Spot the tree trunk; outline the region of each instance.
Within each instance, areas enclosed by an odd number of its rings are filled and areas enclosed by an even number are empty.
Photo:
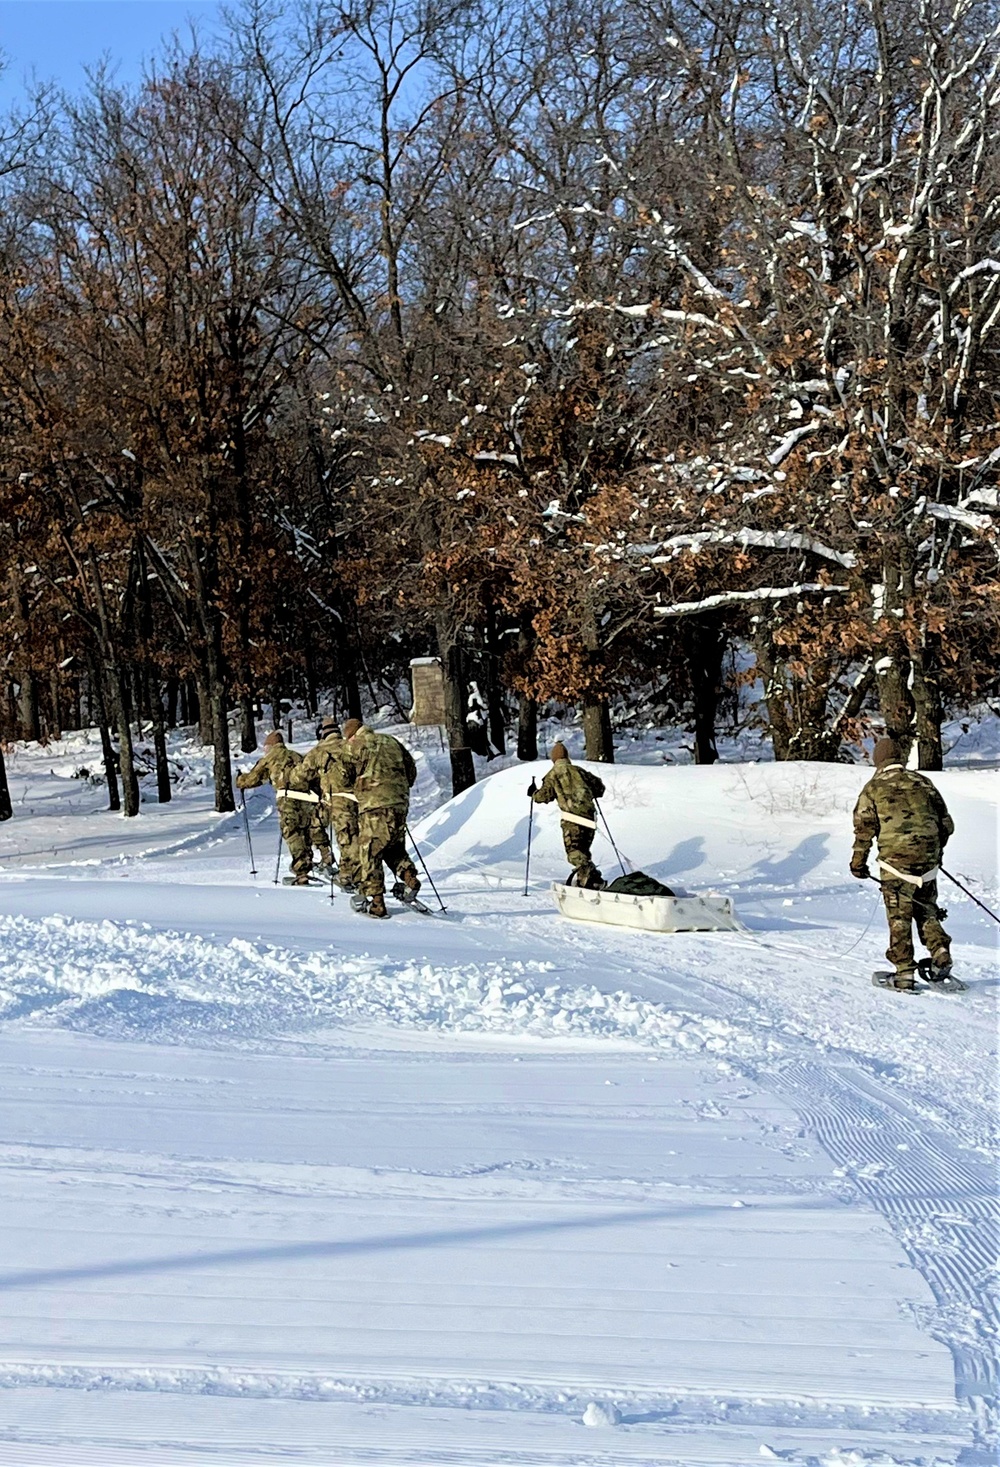
[[[534,761],[538,759],[537,714],[537,701],[523,692],[519,695],[518,712],[517,755],[520,761]]]
[[[227,696],[222,671],[221,649],[216,645],[210,645],[207,650],[206,663],[206,693],[203,703],[203,711],[207,710],[210,721],[210,736],[213,747],[213,774],[215,789],[215,810],[220,813],[228,813],[236,810],[232,781]]]
[[[131,669],[130,688],[137,739],[141,741],[143,737],[143,722],[150,719],[150,711],[147,698],[148,686],[148,679],[137,664]]]
[[[585,745],[585,756],[589,761],[614,763],[614,751],[609,708],[607,701],[597,697],[591,690],[584,695],[581,703]],[[596,612],[591,606],[585,616],[583,626],[583,640],[591,667],[595,670],[600,670],[601,640]]]
[[[519,693],[518,706],[517,756],[524,761],[535,761],[538,757],[537,700],[523,691]],[[531,614],[526,614],[521,617],[518,636],[518,668],[522,676],[527,676],[536,640]]]
[[[784,684],[778,668],[769,631],[761,625],[758,629],[754,642],[757,666],[763,685],[764,698],[768,713],[768,720],[775,761],[784,761],[792,757],[789,752],[791,730],[785,698]]]
[[[114,668],[110,675],[115,718],[119,741],[119,756],[123,801],[123,813],[126,818],[138,816],[140,804],[139,787],[134,765],[132,735],[129,717],[129,704],[127,684],[127,675],[122,668]]]
[[[314,721],[317,711],[317,693],[314,660],[313,655],[312,640],[307,623],[302,633],[303,643],[304,677],[305,705],[307,718]]]
[[[493,602],[488,600],[486,612],[485,658],[485,679],[489,743],[501,754],[506,754],[506,712],[503,685],[501,675],[501,651]]]
[[[88,681],[88,690],[92,705],[91,714],[92,720],[96,716],[101,738],[102,754],[109,797],[109,810],[116,812],[121,809],[121,804],[114,751],[110,735],[107,705],[101,676],[94,661],[91,666]]]
[[[351,631],[346,622],[340,623],[339,667],[343,699],[346,707],[346,719],[361,719],[363,715],[356,648],[353,638],[357,633]]]
[[[72,730],[79,731],[83,726],[81,687],[81,678],[75,674],[70,677],[69,688],[69,702],[68,727]]]
[[[453,797],[475,784],[475,770],[472,752],[468,746],[466,724],[466,692],[461,648],[453,641],[453,635],[445,617],[440,616],[437,627],[439,656],[441,660],[444,696],[445,726],[449,744]]]
[[[902,617],[905,606],[906,578],[901,564],[902,554],[898,546],[888,546],[883,561],[884,586],[882,606],[876,620],[881,623],[881,653],[875,665],[879,702],[886,735],[897,742],[905,765],[913,738],[914,704],[910,689],[911,660],[905,640],[898,628],[898,619]]]
[[[21,687],[18,699],[18,710],[20,730],[20,738],[26,741],[39,741],[41,732],[39,714],[37,682],[33,673],[26,670],[22,675]]]
[[[710,765],[718,760],[715,732],[716,715],[721,686],[722,666],[726,643],[725,631],[720,619],[713,617],[689,617],[682,620],[681,631],[692,691],[694,730],[694,758],[697,765]]]
[[[183,726],[190,727],[200,723],[200,709],[197,686],[192,676],[184,679],[181,688],[181,722]]]
[[[250,753],[255,751],[257,747],[257,739],[254,712],[254,701],[252,695],[248,693],[242,693],[239,700],[241,728],[241,742],[240,746],[243,753]]]
[[[196,691],[197,717],[199,732],[199,740],[204,747],[214,743],[214,719],[211,698],[210,677],[203,675],[196,675],[194,680]]]
[[[351,719],[361,719],[363,715],[359,680],[357,676],[356,669],[352,663],[349,667],[345,668],[343,676],[343,690],[347,711],[347,717]]]
[[[920,649],[912,658],[913,683],[912,688],[918,746],[919,769],[936,771],[943,769],[943,750],[941,732],[943,712],[938,673],[938,662],[934,635],[924,629]]]
[[[599,700],[589,696],[585,696],[582,703],[582,713],[585,747],[585,757],[590,761],[614,763],[614,750],[609,707],[606,701]]]
[[[53,669],[50,674],[49,687],[50,717],[48,730],[48,736],[55,740],[61,739],[63,719],[62,700],[58,670]]]
[[[13,812],[2,748],[0,746],[0,823],[12,818]]]
[[[179,686],[178,679],[171,677],[166,680],[166,727],[171,730],[177,728]]]
[[[172,792],[167,755],[166,734],[162,701],[159,689],[147,670],[145,675],[146,689],[146,701],[151,713],[157,782],[158,803],[166,803],[172,800]]]

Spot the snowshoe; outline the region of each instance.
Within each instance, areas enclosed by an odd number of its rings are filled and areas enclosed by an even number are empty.
[[[392,896],[408,907],[427,915],[433,915],[432,910],[418,897],[417,892],[406,886],[403,882],[397,881],[392,888]]]
[[[873,975],[872,980],[875,987],[912,995],[926,991],[922,985],[917,985],[914,980],[913,975],[903,975],[896,972],[876,971]]]
[[[294,887],[322,886],[326,883],[311,875],[303,880],[296,876],[290,875],[282,878],[282,884]]]
[[[389,914],[385,906],[384,898],[380,896],[368,898],[361,894],[357,894],[351,897],[351,908],[356,914],[368,916],[377,919],[387,919]]]
[[[937,966],[932,959],[919,960],[917,965],[920,976],[929,988],[939,992],[950,993],[958,993],[967,991],[967,985],[959,979],[954,976],[950,962]]]

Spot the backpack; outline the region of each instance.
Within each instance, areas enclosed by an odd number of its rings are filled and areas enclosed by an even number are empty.
[[[644,873],[638,871],[618,877],[607,886],[606,891],[639,896],[674,896],[675,894],[670,888]]]

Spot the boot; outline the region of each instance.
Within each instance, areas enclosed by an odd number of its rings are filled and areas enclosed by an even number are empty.
[[[416,899],[421,887],[421,883],[414,873],[406,873],[402,879],[394,884],[393,895],[399,900],[405,903],[411,903]]]
[[[366,910],[366,914],[374,918],[388,918],[389,914],[386,908],[384,894],[377,894],[369,899]]]
[[[891,985],[894,989],[902,991],[911,991],[916,988],[915,973],[914,969],[903,969],[897,971],[893,977]]]
[[[308,886],[310,883],[310,877],[308,873],[300,873],[295,875],[294,884],[296,886]]]
[[[953,968],[949,949],[942,947],[935,951],[931,956],[930,960],[920,965],[921,974],[927,982],[938,983],[945,982],[952,977]]]

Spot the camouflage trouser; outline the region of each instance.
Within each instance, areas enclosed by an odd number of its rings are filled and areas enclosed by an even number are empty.
[[[586,887],[596,878],[600,879],[601,873],[591,860],[591,851],[596,831],[572,822],[564,821],[561,824],[565,853],[570,864],[574,869],[574,884],[581,887]]]
[[[324,803],[312,807],[313,813],[310,829],[310,838],[312,847],[319,851],[322,864],[330,864],[333,859],[329,833],[330,825],[330,813],[329,806]]]
[[[358,836],[359,830],[357,805],[354,801],[334,796],[331,802],[333,828],[339,853],[339,869],[341,878],[353,884],[357,884],[360,872],[358,850]]]
[[[882,894],[888,922],[890,942],[885,955],[898,971],[912,971],[914,967],[914,951],[912,924],[916,924],[921,941],[931,954],[950,950],[950,938],[940,923],[946,912],[937,905],[937,882],[926,883],[919,887],[907,882],[882,879]]]
[[[398,878],[403,879],[408,875],[416,879],[416,869],[406,852],[405,841],[407,814],[405,809],[396,807],[361,810],[358,816],[358,852],[360,868],[359,891],[368,898],[383,894],[385,889],[383,863],[389,866]]]
[[[292,872],[296,875],[306,875],[311,871],[313,863],[310,833],[314,807],[308,804],[285,797],[278,800],[280,830],[292,859]]]

